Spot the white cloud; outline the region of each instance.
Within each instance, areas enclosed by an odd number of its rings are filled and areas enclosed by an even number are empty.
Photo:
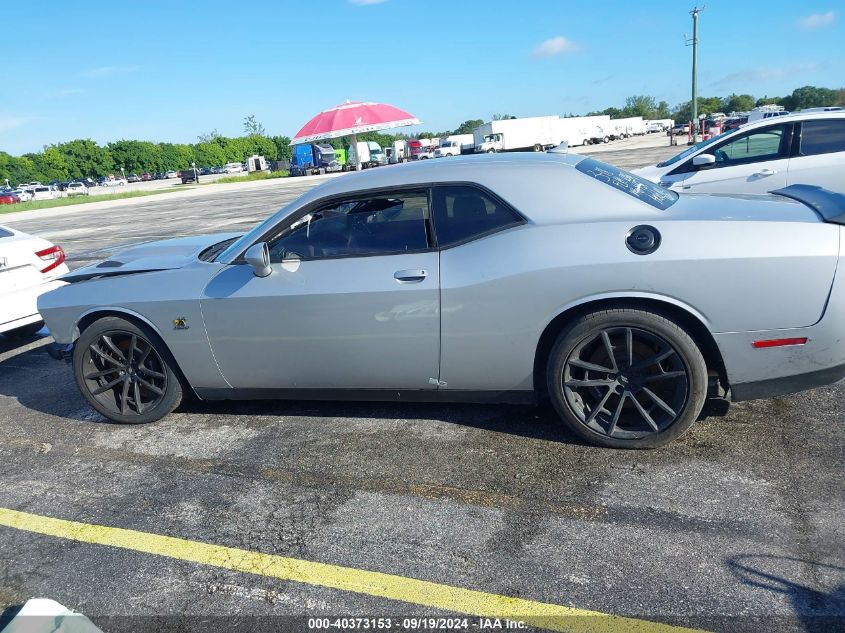
[[[33,120],[33,117],[27,116],[21,116],[0,114],[0,132],[5,132],[13,130],[23,126]]]
[[[379,4],[388,1],[386,0],[348,0],[351,4],[363,6]]]
[[[829,11],[824,13],[816,13],[803,17],[798,20],[798,24],[805,29],[813,29],[820,28],[831,25],[836,20],[836,13],[833,11]]]
[[[87,70],[81,74],[85,77],[94,78],[121,75],[136,72],[140,70],[140,66],[136,65],[130,66],[105,66],[94,68]]]
[[[533,51],[532,56],[536,58],[542,58],[549,57],[565,53],[575,52],[580,50],[580,46],[568,39],[562,36],[558,36],[546,40],[540,43]]]
[[[713,87],[737,86],[741,84],[759,84],[771,81],[776,81],[796,74],[817,71],[820,64],[813,62],[808,63],[796,64],[779,68],[755,68],[747,69],[732,73],[725,76],[713,83]]]

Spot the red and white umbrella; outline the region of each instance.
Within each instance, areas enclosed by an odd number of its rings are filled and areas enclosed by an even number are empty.
[[[347,102],[324,111],[312,118],[292,139],[291,144],[299,144],[375,131],[419,124],[420,120],[409,113],[391,105],[372,102],[351,102]]]

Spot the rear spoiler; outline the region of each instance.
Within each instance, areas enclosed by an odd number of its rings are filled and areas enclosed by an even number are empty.
[[[828,190],[818,186],[802,184],[797,184],[773,191],[770,193],[796,200],[813,209],[825,222],[845,225],[845,195]]]

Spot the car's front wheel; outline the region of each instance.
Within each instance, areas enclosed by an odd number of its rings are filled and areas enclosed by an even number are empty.
[[[565,424],[580,437],[591,443],[611,448],[655,448],[680,436],[697,418],[703,408],[707,391],[707,369],[701,351],[687,332],[676,323],[657,313],[634,309],[612,309],[587,314],[574,321],[561,332],[549,358],[547,370],[548,392],[554,407]]]
[[[163,342],[149,327],[116,317],[105,317],[96,321],[82,332],[74,348],[73,365],[76,382],[85,399],[102,415],[118,423],[146,423],[158,420],[177,408],[182,398],[182,387],[175,369],[175,362]]]

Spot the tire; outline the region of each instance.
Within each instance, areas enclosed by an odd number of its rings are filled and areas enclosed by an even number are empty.
[[[536,152],[542,152],[543,150],[542,146],[539,144],[535,144],[533,147],[533,151]]]
[[[83,396],[93,408],[112,421],[125,424],[139,424],[157,421],[173,411],[182,401],[183,391],[175,361],[160,337],[148,326],[132,322],[122,318],[109,316],[99,319],[82,332],[74,347],[72,363],[76,382]],[[127,355],[136,360],[129,368],[126,364]],[[129,353],[134,343],[134,352]]]
[[[34,323],[23,326],[4,332],[4,335],[11,338],[31,338],[40,330],[44,327],[44,321],[39,321]]]
[[[676,323],[658,313],[636,309],[620,308],[589,313],[573,321],[560,333],[549,357],[547,368],[547,387],[552,404],[564,424],[580,438],[592,444],[612,448],[639,449],[659,447],[680,436],[698,417],[705,403],[708,383],[707,369],[701,351],[687,332]]]
[[[495,153],[495,150],[491,148],[487,150],[487,153]]]
[[[608,143],[610,139],[609,138],[608,136],[605,136],[602,140],[603,143]]]
[[[590,145],[590,140],[588,139],[584,139],[582,145],[584,146],[586,146]]]

